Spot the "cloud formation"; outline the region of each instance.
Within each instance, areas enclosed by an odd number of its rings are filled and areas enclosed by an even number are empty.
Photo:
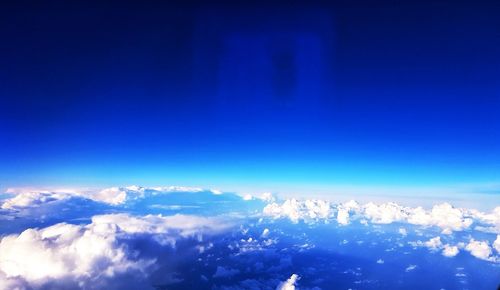
[[[177,215],[164,217],[150,215],[137,217],[124,214],[111,214],[94,216],[91,223],[86,225],[78,225],[61,223],[42,229],[28,229],[17,235],[8,235],[0,240],[0,284],[6,289],[24,289],[20,285],[28,285],[34,288],[41,287],[50,283],[65,281],[70,284],[65,287],[88,288],[93,283],[102,283],[111,278],[124,274],[135,276],[134,280],[140,281],[155,264],[155,258],[140,257],[138,252],[133,250],[131,246],[131,241],[145,236],[160,245],[165,246],[175,247],[177,241],[183,239],[194,238],[200,241],[204,235],[212,235],[226,230],[229,226],[217,219],[193,216]]]
[[[93,201],[115,206],[143,199],[148,197],[175,192],[189,192],[193,193],[200,192],[209,192],[215,195],[219,195],[223,193],[217,190],[194,187],[171,186],[165,187],[141,187],[136,185],[124,187],[113,187],[96,190],[76,190],[72,189],[50,190],[28,189],[18,189],[14,188],[6,190],[8,194],[15,195],[12,197],[4,200],[1,206],[2,209],[16,209],[39,206],[47,203],[76,197],[88,199]]]
[[[472,209],[456,208],[447,203],[438,204],[427,210],[421,207],[407,207],[391,202],[380,204],[371,203],[361,204],[355,201],[350,201],[345,203],[335,204],[319,200],[303,200],[289,199],[280,204],[275,202],[270,203],[263,208],[263,215],[274,219],[287,218],[294,223],[303,222],[307,224],[320,222],[324,223],[335,222],[341,226],[346,226],[355,221],[364,224],[370,223],[376,225],[398,223],[404,223],[425,228],[435,228],[440,229],[441,234],[451,237],[453,232],[471,231],[471,233],[479,232],[500,234],[500,208],[497,207],[489,213],[485,213]],[[464,243],[458,243],[446,244],[442,242],[441,237],[437,236],[425,242],[419,241],[414,243],[415,246],[424,246],[435,252],[441,251],[442,255],[446,257],[454,257],[463,249],[469,252],[475,257],[485,260],[496,262],[500,260],[493,252],[488,241],[478,241],[474,240]],[[497,239],[493,242],[493,247],[498,253],[500,248],[500,235],[497,235]],[[399,228],[398,232],[405,238],[409,232],[404,228]]]
[[[460,208],[456,208],[446,202],[433,206],[430,211],[420,207],[415,208],[402,206],[392,202],[380,204],[369,203],[362,205],[354,201],[337,204],[332,204],[326,201],[316,200],[309,200],[301,201],[294,199],[288,199],[281,204],[275,203],[270,203],[263,210],[264,215],[274,218],[289,218],[292,222],[296,223],[300,221],[309,222],[315,222],[319,221],[328,222],[335,219],[339,225],[348,225],[352,220],[368,221],[374,224],[406,223],[428,227],[432,226],[440,228],[443,234],[450,234],[455,231],[463,231],[470,228],[475,224],[478,230],[486,230],[490,232],[500,233],[500,207],[496,207],[491,213],[485,213],[474,210]]]
[[[292,274],[289,279],[285,280],[287,281],[282,282],[277,286],[276,290],[294,290],[296,289],[296,285],[297,281],[301,278],[296,274]]]
[[[471,255],[472,255],[480,259],[493,261],[499,259],[496,257],[492,257],[492,250],[487,241],[479,241],[472,239],[471,239],[469,243],[466,245],[465,249],[471,253]]]

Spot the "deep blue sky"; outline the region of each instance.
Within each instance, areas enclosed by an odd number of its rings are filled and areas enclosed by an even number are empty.
[[[421,186],[500,183],[500,16],[500,2],[456,1],[413,2],[409,1],[350,1],[311,5],[294,2],[287,4],[194,4],[109,2],[98,4],[27,3],[14,1],[0,5],[0,187],[48,185],[151,184],[183,184],[227,187],[233,190],[247,186],[278,188],[282,185]]]

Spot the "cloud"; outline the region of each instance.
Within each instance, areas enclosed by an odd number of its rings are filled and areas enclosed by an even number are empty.
[[[40,206],[40,205],[52,202],[69,198],[71,195],[67,193],[60,192],[38,191],[30,191],[24,192],[16,193],[14,197],[4,200],[1,206],[2,209],[11,210],[19,208]],[[8,191],[8,193],[13,193],[13,191]]]
[[[500,253],[500,235],[497,235],[497,237],[493,244],[493,246],[499,255]]]
[[[219,195],[223,193],[219,191],[211,189],[204,189],[196,187],[183,187],[179,186],[157,187],[142,187],[133,185],[125,187],[113,187],[96,190],[83,190],[67,189],[55,190],[21,189],[12,188],[7,190],[7,194],[14,194],[12,198],[5,199],[1,206],[2,209],[17,209],[38,206],[55,201],[67,199],[74,197],[79,197],[106,204],[115,206],[143,199],[149,197],[168,193],[181,192],[189,192],[193,193],[202,192],[208,192],[214,195]]]
[[[443,246],[443,245],[439,236],[437,237],[431,238],[430,240],[424,243],[425,246],[432,250],[436,251],[442,248]]]
[[[448,257],[452,257],[456,256],[459,252],[459,250],[457,246],[452,246],[448,244],[446,244],[445,246],[444,244],[443,250],[442,252],[443,256]]]
[[[369,203],[362,205],[354,201],[350,201],[345,203],[335,204],[319,200],[303,200],[289,199],[280,204],[275,202],[268,204],[263,210],[263,215],[274,219],[287,218],[294,223],[301,221],[309,223],[336,221],[338,225],[346,226],[356,220],[362,223],[370,222],[376,225],[380,224],[403,223],[426,228],[433,227],[440,229],[442,234],[448,236],[454,232],[469,230],[471,234],[479,234],[473,230],[489,233],[498,233],[500,217],[500,206],[494,209],[489,213],[485,213],[472,209],[456,208],[447,203],[438,204],[427,210],[421,207],[405,207],[392,202],[380,204]],[[477,258],[494,262],[500,262],[500,256],[494,255],[488,241],[479,242],[474,240],[466,243],[444,244],[439,236],[426,241],[410,242],[415,247],[426,247],[435,252],[440,251],[444,257],[455,257],[464,248]],[[492,246],[498,253],[500,249],[500,235],[497,235]],[[404,228],[399,228],[398,232],[405,238],[409,232]]]
[[[471,253],[471,255],[472,255],[480,259],[492,261],[491,260],[495,258],[491,257],[492,254],[492,250],[487,241],[479,241],[472,239],[471,239],[469,243],[466,245],[465,249]]]
[[[415,270],[418,266],[416,265],[410,264],[405,270],[405,272],[410,272]]]
[[[86,288],[97,283],[101,283],[121,275],[134,275],[134,281],[141,281],[155,265],[156,257],[142,257],[138,251],[133,249],[133,241],[147,236],[150,241],[162,246],[175,247],[177,240],[192,238],[201,242],[203,236],[219,233],[230,226],[218,219],[193,216],[177,215],[164,217],[150,215],[137,217],[125,214],[111,214],[94,216],[91,223],[86,225],[78,225],[62,223],[41,229],[28,229],[17,235],[9,235],[2,238],[0,242],[0,285],[4,285],[6,289],[17,289],[15,285],[25,283],[34,288],[42,287],[51,283],[67,282],[66,288]],[[97,288],[108,288],[103,285]]]
[[[485,213],[475,210],[470,210],[470,214],[477,220],[478,220],[485,225],[481,226],[481,230],[486,232],[499,234],[500,232],[500,206],[499,206],[489,213]]]
[[[277,287],[276,290],[294,290],[296,289],[296,285],[297,281],[301,278],[296,274],[292,274],[289,279],[285,281],[280,283]]]
[[[373,223],[382,224],[389,224],[398,221],[403,221],[405,217],[405,212],[403,208],[395,203],[387,203],[379,205],[373,203],[369,203],[363,206],[363,215],[367,218]]]
[[[426,247],[435,252],[442,250],[442,255],[446,257],[453,257],[457,255],[460,251],[460,249],[464,249],[468,251],[473,256],[477,258],[493,262],[497,262],[500,261],[499,256],[494,256],[491,248],[489,245],[488,241],[479,241],[472,239],[466,244],[466,243],[461,242],[455,245],[443,244],[439,236],[431,239],[425,242],[418,241],[416,242],[410,242],[410,244],[416,247]]]
[[[267,205],[263,211],[263,215],[275,218],[289,218],[292,222],[296,223],[301,220],[311,223],[320,221],[327,222],[333,219],[333,213],[337,212],[336,220],[339,225],[346,225],[354,220],[358,220],[362,221],[367,220],[374,224],[408,223],[409,224],[427,227],[433,226],[441,229],[443,234],[450,234],[455,231],[463,231],[471,228],[472,224],[481,225],[478,230],[485,229],[490,232],[500,233],[500,207],[495,208],[491,213],[483,213],[476,210],[472,210],[460,208],[456,208],[447,203],[438,204],[433,206],[431,210],[426,210],[420,206],[415,208],[402,206],[392,202],[380,204],[370,203],[361,205],[354,201],[337,204],[332,204],[326,201],[318,200],[306,200],[302,201],[294,199],[289,199],[280,204],[274,202]]]

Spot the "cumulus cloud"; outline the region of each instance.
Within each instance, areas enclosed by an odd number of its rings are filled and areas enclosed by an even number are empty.
[[[332,204],[326,201],[316,200],[307,200],[301,201],[294,199],[289,199],[280,204],[275,202],[268,204],[263,211],[264,215],[276,218],[289,218],[292,222],[296,223],[301,220],[308,222],[325,221],[332,219],[334,211],[337,213],[336,220],[339,225],[348,225],[352,220],[356,219],[363,221],[367,220],[374,224],[408,223],[409,224],[428,227],[432,226],[440,228],[443,234],[450,234],[455,231],[463,231],[471,228],[472,224],[482,225],[479,229],[486,229],[491,232],[500,233],[500,207],[495,208],[490,214],[483,213],[476,210],[471,210],[460,208],[456,208],[447,203],[438,204],[434,206],[429,210],[419,207],[414,208],[402,206],[392,202],[380,204],[370,203],[361,205],[354,201],[337,204]],[[405,236],[406,229],[399,232]]]
[[[493,246],[499,255],[500,253],[500,235],[497,235],[497,237],[493,244]]]
[[[493,209],[491,213],[485,213],[472,209],[456,208],[447,203],[435,205],[429,210],[419,207],[413,208],[399,205],[391,202],[382,204],[368,203],[363,205],[353,201],[337,204],[319,200],[303,200],[289,199],[280,204],[275,202],[268,204],[263,211],[264,215],[275,219],[282,218],[288,218],[294,223],[301,221],[308,223],[336,221],[340,225],[345,226],[356,220],[366,224],[368,221],[375,225],[380,224],[403,223],[426,228],[433,227],[440,229],[442,235],[449,235],[456,231],[477,230],[489,233],[498,233],[500,217],[499,207]],[[440,251],[444,257],[454,257],[463,249],[467,250],[475,257],[494,262],[500,261],[499,256],[493,254],[493,249],[500,253],[500,235],[498,235],[490,248],[488,241],[477,241],[473,240],[467,243],[445,244],[439,236],[426,241],[410,242],[414,247],[426,247],[435,252]],[[404,228],[399,228],[398,232],[405,238],[409,232]]]
[[[344,209],[339,209],[338,213],[337,214],[337,222],[341,225],[348,225],[350,222],[349,218],[349,214],[348,210]]]
[[[443,256],[448,257],[452,257],[456,256],[459,252],[459,250],[457,246],[452,246],[448,244],[446,244],[445,246],[444,244],[443,250],[442,252]]]
[[[489,245],[488,241],[479,241],[472,239],[467,243],[460,242],[455,245],[445,244],[442,242],[440,237],[435,237],[425,242],[420,241],[408,243],[416,247],[425,247],[429,248],[433,252],[441,251],[442,255],[446,257],[453,257],[457,255],[460,251],[460,249],[464,249],[468,251],[474,257],[492,262],[496,262],[500,261],[499,257],[494,255],[492,249]]]
[[[136,217],[125,214],[111,214],[107,215],[94,216],[91,223],[86,225],[78,225],[61,223],[42,229],[28,229],[17,235],[10,235],[3,237],[0,241],[0,284],[6,289],[20,289],[16,285],[25,283],[34,289],[55,281],[68,281],[76,284],[65,287],[82,288],[88,287],[93,283],[98,283],[122,274],[136,275],[143,278],[155,263],[155,258],[139,258],[140,253],[131,249],[129,242],[138,236],[145,235],[151,236],[153,241],[161,245],[175,246],[177,240],[192,237],[200,240],[203,235],[219,233],[229,226],[214,218],[178,215],[165,217],[161,216],[149,216]]]
[[[71,195],[67,193],[61,192],[39,191],[33,191],[21,192],[17,193],[12,190],[6,191],[14,196],[5,200],[4,201],[1,206],[2,209],[11,210],[19,208],[30,207],[35,207],[39,205],[69,198]]]
[[[171,186],[165,187],[142,187],[133,185],[125,187],[113,187],[96,190],[78,190],[72,189],[50,190],[24,189],[18,189],[14,188],[7,190],[7,193],[15,196],[4,200],[1,206],[2,209],[16,209],[37,206],[55,201],[67,199],[73,197],[78,197],[115,206],[134,201],[161,194],[177,192],[209,192],[215,195],[219,195],[223,193],[217,190],[194,187]]]
[[[309,200],[301,201],[294,199],[289,199],[280,205],[276,203],[271,203],[265,206],[263,210],[264,215],[271,216],[275,218],[279,218],[284,217],[288,218],[295,223],[299,222],[299,220],[310,221],[326,220],[331,217],[332,213],[330,203],[326,201],[318,200]]]
[[[437,237],[431,238],[430,240],[424,243],[426,247],[427,247],[430,249],[435,251],[440,249],[444,246],[443,245],[439,236]]]
[[[465,249],[471,253],[471,255],[472,255],[480,259],[487,260],[492,260],[493,258],[492,256],[491,258],[492,252],[492,250],[487,241],[479,241],[472,239],[471,239],[469,243],[466,245]]]
[[[285,281],[280,283],[277,287],[276,290],[293,290],[297,289],[296,286],[297,281],[301,278],[296,274],[292,274],[290,278],[289,279]]]

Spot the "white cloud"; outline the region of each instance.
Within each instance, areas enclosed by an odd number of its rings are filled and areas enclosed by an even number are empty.
[[[440,249],[443,245],[439,236],[437,237],[431,238],[430,240],[424,243],[425,246],[434,251],[436,251]]]
[[[405,269],[405,272],[410,272],[414,270],[419,266],[411,264]]]
[[[485,213],[475,210],[474,209],[469,211],[472,217],[473,217],[477,220],[486,225],[485,227],[482,227],[482,230],[486,232],[495,233],[499,234],[500,232],[500,206],[499,206],[495,208],[489,213]]]
[[[295,199],[290,199],[285,201],[282,205],[275,203],[271,203],[265,206],[263,210],[264,215],[270,216],[276,218],[280,218],[285,217],[289,218],[292,222],[296,223],[300,220],[303,220],[307,222],[314,221],[322,220],[326,221],[327,219],[331,217],[332,210],[329,202],[320,200],[311,200],[299,201]]]
[[[40,191],[31,191],[15,193],[11,190],[7,192],[15,194],[15,196],[11,198],[5,200],[1,206],[2,209],[12,210],[14,209],[28,207],[35,207],[47,203],[55,201],[69,198],[70,194],[60,192]]]
[[[442,250],[442,255],[446,257],[452,257],[456,256],[459,252],[459,246],[464,247],[461,245],[455,246],[448,244],[443,244],[440,237],[439,236],[437,237],[431,238],[431,239],[423,243],[420,241],[409,243],[415,246],[424,246],[430,249],[431,251],[436,252],[440,250]]]
[[[460,208],[456,208],[447,203],[444,203],[433,206],[431,210],[426,210],[420,206],[415,208],[402,206],[392,202],[380,204],[368,203],[364,205],[360,205],[354,201],[338,204],[330,204],[329,202],[318,200],[304,200],[288,199],[281,204],[275,203],[271,203],[266,206],[263,211],[264,215],[276,218],[289,218],[292,222],[296,223],[301,220],[308,222],[325,221],[332,219],[332,213],[337,212],[335,219],[341,225],[347,225],[354,219],[358,219],[361,221],[368,220],[372,223],[377,224],[405,223],[427,227],[432,226],[441,228],[443,234],[450,234],[455,231],[461,231],[469,229],[473,223],[485,225],[487,230],[491,232],[500,232],[500,207],[495,208],[490,214],[482,213],[476,210],[471,210]]]
[[[337,222],[342,225],[348,225],[350,222],[349,217],[349,213],[347,209],[342,208],[338,210],[337,217]]]
[[[285,281],[280,283],[277,287],[276,290],[293,290],[297,289],[296,286],[297,281],[301,278],[296,274],[292,274],[290,278],[289,279]]]
[[[272,193],[268,192],[263,192],[265,193],[257,194],[251,194],[247,193],[241,194],[240,195],[243,199],[247,201],[252,200],[260,200],[264,202],[269,203],[275,202],[276,199]]]
[[[499,255],[500,253],[500,235],[497,235],[497,237],[493,244],[493,246]]]
[[[359,210],[360,206],[356,201],[352,200],[348,201],[348,202],[337,205],[337,220],[338,224],[343,225],[348,225],[350,222],[350,218],[351,212],[354,213]]]
[[[380,259],[379,259],[375,262],[378,264],[384,264],[384,260]]]
[[[132,193],[136,194],[140,193],[141,196],[145,192],[138,190],[128,190],[123,188],[115,187],[104,189],[94,194],[89,196],[91,199],[113,205],[123,204],[129,197],[130,200]]]
[[[448,244],[445,244],[442,252],[443,256],[448,257],[452,257],[456,256],[459,252],[459,250],[457,246],[452,246]]]
[[[175,192],[193,192],[193,193],[206,191],[218,196],[223,193],[217,190],[194,187],[171,186],[165,187],[142,187],[133,185],[125,187],[112,187],[99,190],[81,190],[69,189],[49,190],[13,188],[7,190],[7,193],[15,195],[11,198],[5,199],[0,208],[9,210],[22,208],[33,207],[59,200],[63,200],[73,197],[79,197],[115,206],[124,204],[124,203],[145,198],[151,196]]]
[[[120,274],[131,273],[142,276],[153,266],[155,259],[138,258],[138,252],[130,249],[126,243],[138,234],[146,234],[151,236],[153,240],[162,245],[168,244],[174,246],[178,239],[190,237],[199,238],[203,235],[219,232],[229,227],[219,220],[194,216],[177,215],[168,217],[156,216],[150,216],[136,217],[124,214],[112,214],[108,215],[93,216],[91,224],[86,225],[75,225],[62,223],[41,229],[28,229],[17,235],[9,235],[0,239],[0,285],[8,285],[7,289],[17,289],[10,286],[25,280],[32,287],[39,287],[48,282],[60,279],[68,279],[76,283],[80,289],[89,283],[108,279]]]
[[[398,221],[404,221],[406,214],[403,207],[391,202],[392,203],[387,203],[379,205],[373,203],[369,203],[363,206],[363,211],[364,216],[371,220],[372,223],[383,224],[389,224]]]
[[[466,245],[465,249],[471,253],[471,255],[472,255],[480,259],[487,260],[491,260],[492,249],[490,247],[487,241],[479,241],[472,239],[471,239],[469,243]]]

